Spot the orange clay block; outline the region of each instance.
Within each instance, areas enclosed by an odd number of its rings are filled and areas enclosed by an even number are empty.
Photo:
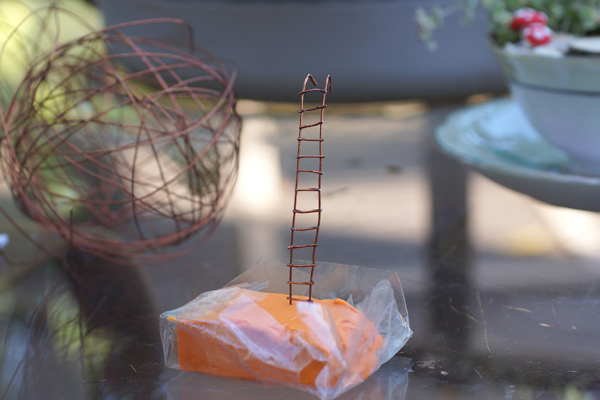
[[[177,340],[180,369],[190,371],[226,377],[257,380],[271,380],[304,385],[334,387],[343,375],[345,382],[351,384],[358,383],[372,374],[378,367],[377,350],[382,347],[383,341],[371,322],[359,311],[343,300],[313,300],[331,312],[338,333],[327,334],[326,324],[322,318],[310,316],[308,326],[305,322],[307,317],[299,315],[296,305],[290,305],[284,294],[266,293],[237,289],[237,293],[227,299],[227,304],[219,305],[217,311],[206,312],[196,318],[177,318]],[[323,370],[323,376],[316,380]]]

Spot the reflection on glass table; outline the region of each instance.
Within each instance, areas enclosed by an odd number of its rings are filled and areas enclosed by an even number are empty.
[[[313,396],[293,389],[268,387],[258,383],[238,380],[217,378],[211,376],[183,372],[168,383],[168,400],[204,400],[237,399],[257,400],[262,399],[295,399],[302,400],[317,399]],[[385,399],[404,400],[408,384],[408,375],[413,363],[410,359],[403,357],[396,357],[389,362],[385,364],[362,384],[338,397],[338,400]]]
[[[82,254],[66,251],[62,261],[43,258],[29,267],[31,271],[27,276],[14,274],[13,288],[5,286],[0,298],[3,312],[0,321],[0,329],[3,333],[0,363],[0,380],[4,398],[35,399],[124,398],[132,392],[149,399],[156,390],[157,379],[163,369],[154,351],[141,351],[143,347],[160,339],[153,320],[155,312],[151,296],[138,270],[120,266]],[[133,365],[145,365],[142,381],[131,380],[137,375]]]

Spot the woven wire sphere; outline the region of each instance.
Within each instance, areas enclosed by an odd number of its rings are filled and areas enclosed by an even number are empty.
[[[2,167],[16,202],[25,214],[85,252],[114,260],[134,254],[150,261],[169,253],[157,250],[180,243],[184,239],[200,231],[209,232],[221,218],[237,174],[239,139],[241,123],[235,111],[234,78],[217,59],[191,46],[186,48],[122,34],[120,25],[98,31],[56,48],[33,64],[21,84],[5,117],[8,135],[2,142]],[[138,25],[170,21],[154,20],[134,23]]]

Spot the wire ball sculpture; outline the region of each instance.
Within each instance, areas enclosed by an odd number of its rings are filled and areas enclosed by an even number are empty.
[[[234,75],[219,60],[194,46],[190,27],[183,21],[165,18],[121,24],[92,32],[75,40],[53,46],[51,50],[32,58],[27,72],[8,103],[2,105],[2,125],[4,133],[0,146],[3,172],[15,201],[23,213],[52,232],[58,234],[78,250],[117,262],[133,255],[142,260],[155,261],[176,256],[178,250],[167,250],[202,230],[204,238],[215,228],[222,216],[236,178],[241,121],[235,110],[236,100],[233,89]],[[185,46],[123,34],[123,29],[149,24],[187,30],[190,40]],[[68,11],[52,8],[32,12],[32,16],[51,24],[54,14]]]

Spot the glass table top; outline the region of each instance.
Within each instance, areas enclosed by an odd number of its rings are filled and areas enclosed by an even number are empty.
[[[343,399],[600,399],[600,221],[596,214],[548,206],[493,183],[440,154],[432,145],[432,132],[448,113],[465,104],[427,106],[419,103],[389,103],[366,109],[329,106],[324,135],[323,217],[317,255],[320,260],[396,271],[402,282],[414,336],[394,358],[362,384],[339,398]],[[223,221],[207,241],[175,261],[126,267],[78,252],[41,231],[17,211],[5,186],[0,191],[0,204],[21,227],[53,250],[52,256],[41,252],[0,215],[0,232],[9,234],[6,257],[0,268],[0,399],[310,399],[310,395],[290,389],[268,388],[255,383],[220,379],[165,368],[158,326],[159,313],[181,306],[203,292],[221,287],[264,257],[284,258],[289,241],[298,121],[294,112],[243,102],[244,126],[239,182]]]

